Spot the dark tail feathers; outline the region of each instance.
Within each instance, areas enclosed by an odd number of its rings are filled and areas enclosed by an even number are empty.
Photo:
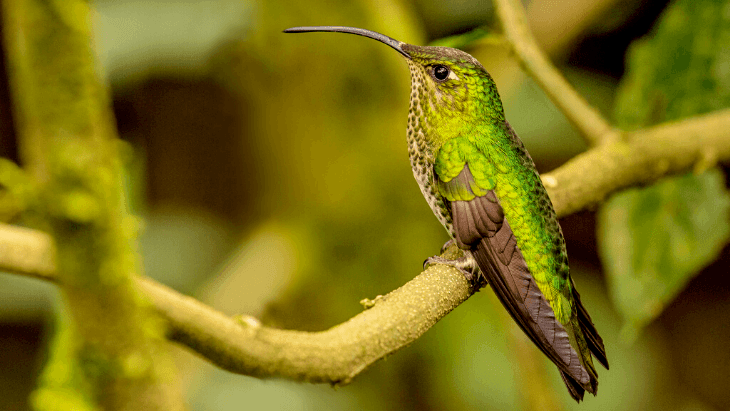
[[[572,287],[574,300],[578,309],[578,318],[580,326],[584,334],[587,343],[590,350],[596,359],[608,370],[609,366],[603,341],[592,322],[591,318],[581,301],[580,296],[576,289],[575,285],[571,283]]]

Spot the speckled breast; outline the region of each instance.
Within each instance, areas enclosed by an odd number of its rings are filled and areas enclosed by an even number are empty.
[[[427,202],[438,219],[453,239],[454,235],[450,208],[438,191],[434,179],[433,165],[435,161],[435,154],[429,144],[426,134],[428,128],[423,110],[422,104],[427,104],[425,94],[424,78],[425,74],[419,66],[409,63],[412,80],[411,85],[410,105],[408,117],[407,138],[409,157],[414,176]]]

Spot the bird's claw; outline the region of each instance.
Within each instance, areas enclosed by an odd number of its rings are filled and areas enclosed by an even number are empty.
[[[476,279],[479,278],[480,272],[475,260],[469,255],[462,256],[464,257],[451,260],[440,256],[433,256],[426,259],[423,266],[424,270],[434,264],[442,264],[452,266],[461,272],[469,283],[473,284]]]

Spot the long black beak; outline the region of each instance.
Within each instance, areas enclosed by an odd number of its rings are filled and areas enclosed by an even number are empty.
[[[288,28],[282,32],[287,33],[322,32],[337,32],[354,34],[370,38],[381,42],[393,48],[407,58],[411,60],[411,56],[405,51],[402,48],[403,43],[392,38],[376,32],[359,28],[339,26],[310,26],[308,27],[298,27]]]

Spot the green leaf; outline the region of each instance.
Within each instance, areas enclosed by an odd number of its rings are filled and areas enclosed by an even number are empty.
[[[730,235],[728,216],[730,200],[726,191],[722,172],[714,169],[700,175],[688,175],[668,178],[648,188],[629,190],[614,196],[603,206],[598,215],[599,233],[599,252],[604,263],[614,302],[624,317],[624,336],[632,340],[642,327],[656,317],[694,275],[715,259]],[[677,0],[670,5],[650,35],[632,44],[627,61],[627,73],[622,80],[616,100],[615,113],[617,124],[626,129],[633,129],[707,112],[730,106],[730,20],[723,18],[730,9],[730,0]]]
[[[613,294],[613,301],[625,318],[624,336],[632,340],[640,328],[659,314],[667,304],[685,285],[699,269],[716,258],[726,241],[730,232],[726,217],[730,211],[730,201],[725,190],[724,176],[720,170],[714,169],[698,176],[688,175],[664,180],[646,189],[632,189],[611,198],[600,211],[600,249]]]
[[[491,32],[485,27],[479,27],[466,33],[446,37],[435,40],[428,45],[431,46],[439,46],[463,49],[471,46],[475,43],[479,41],[494,43],[503,43],[504,41],[502,36]]]

